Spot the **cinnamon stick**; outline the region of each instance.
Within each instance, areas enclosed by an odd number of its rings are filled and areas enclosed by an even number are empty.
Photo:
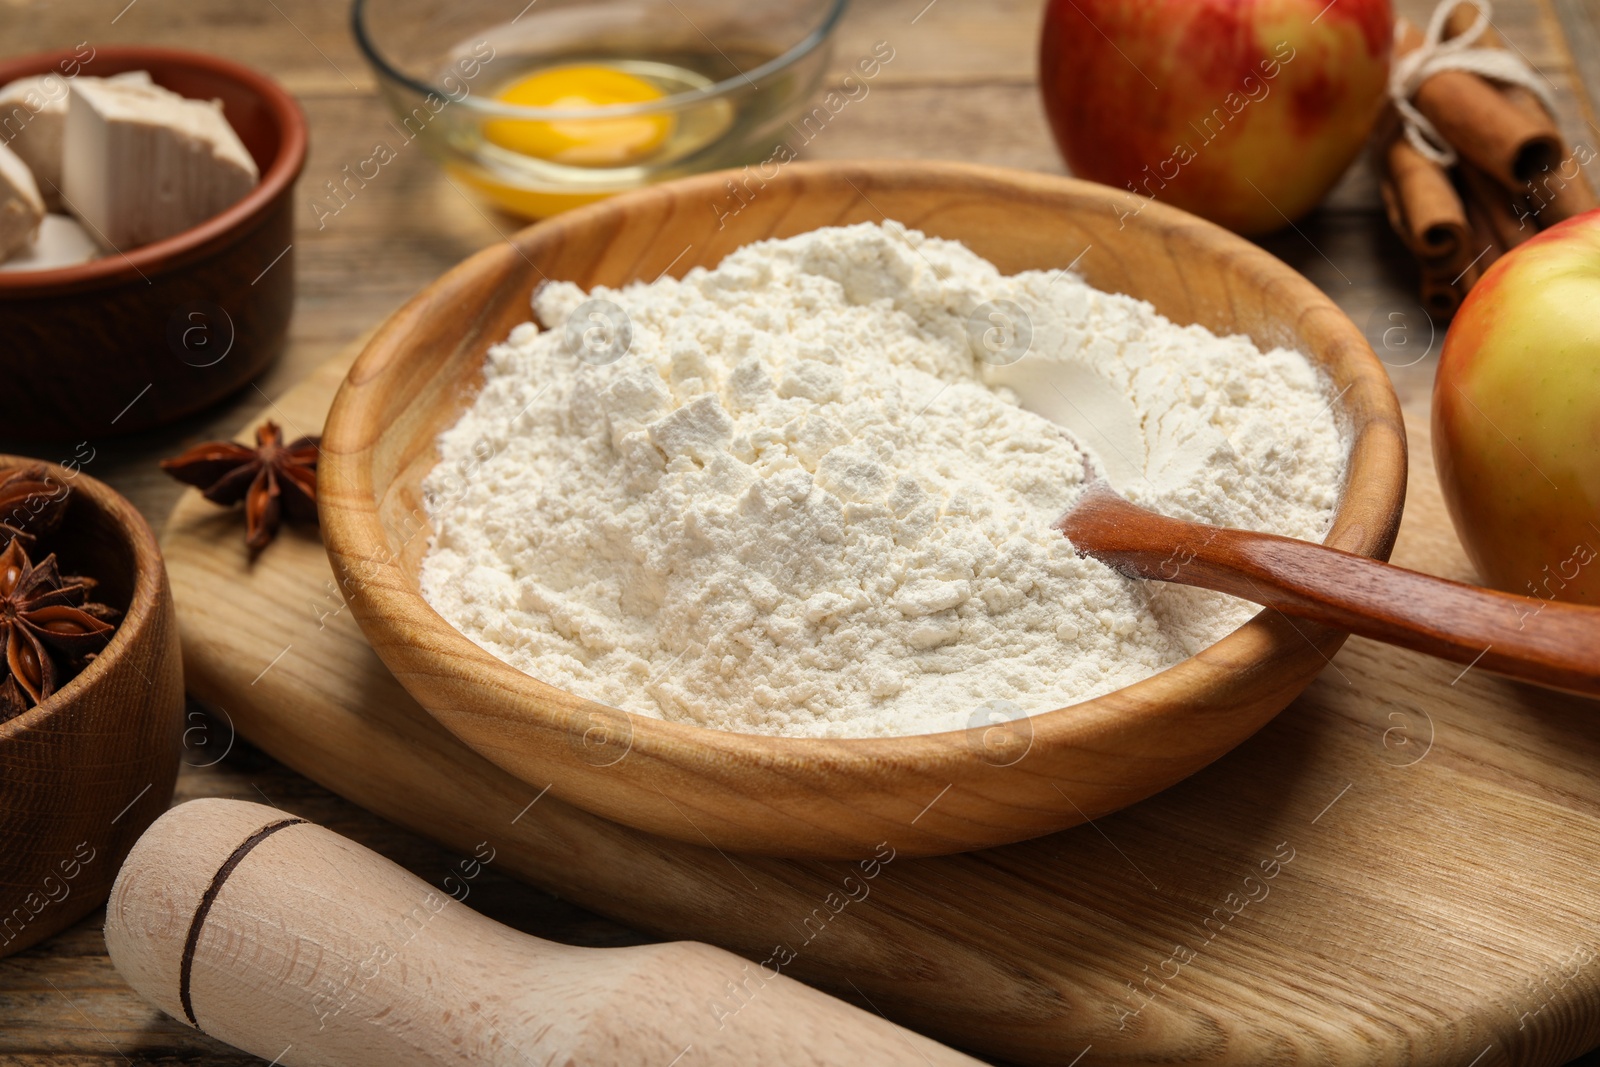
[[[1532,177],[1524,188],[1531,212],[1541,229],[1600,206],[1600,199],[1584,173],[1583,164],[1594,158],[1594,153],[1586,148],[1570,149],[1563,143],[1557,165]],[[1546,114],[1537,98],[1519,87],[1519,91],[1526,101],[1513,100],[1520,107]]]
[[[1468,224],[1463,203],[1444,169],[1418,152],[1405,137],[1397,133],[1388,140],[1382,152],[1382,169],[1384,183],[1394,204],[1389,221],[1419,259],[1455,264],[1466,246]]]
[[[1445,169],[1416,150],[1405,137],[1401,120],[1391,105],[1380,120],[1374,138],[1373,155],[1379,180],[1380,192],[1390,226],[1420,264],[1419,299],[1428,313],[1441,321],[1452,317],[1465,293],[1457,284],[1467,258],[1470,230],[1464,203]]]
[[[1447,179],[1444,183],[1460,217],[1460,232],[1449,239],[1456,248],[1456,253],[1450,257],[1426,256],[1421,247],[1426,227],[1419,229],[1412,226],[1406,216],[1402,195],[1389,167],[1382,162],[1389,153],[1381,144],[1375,152],[1379,159],[1380,192],[1390,226],[1417,260],[1420,268],[1419,299],[1429,314],[1440,320],[1449,319],[1459,306],[1463,294],[1453,284],[1452,273],[1468,238],[1464,206]]]
[[[1540,177],[1534,181],[1536,192],[1529,195],[1538,219],[1545,228],[1600,206],[1600,199],[1584,174],[1575,157],[1568,157],[1558,172]]]
[[[1484,78],[1466,71],[1446,70],[1431,76],[1418,87],[1412,100],[1419,111],[1427,117],[1456,151],[1510,190],[1524,192],[1527,182],[1560,164],[1562,149],[1560,135],[1551,118],[1540,109],[1536,116],[1512,103],[1500,89]],[[1401,20],[1396,53],[1401,56],[1423,45],[1423,32],[1407,20]]]
[[[1468,249],[1470,257],[1459,273],[1455,281],[1464,296],[1482,275],[1506,250],[1498,236],[1489,211],[1477,198],[1467,198],[1466,207],[1471,230]]]
[[[1452,317],[1471,289],[1503,251],[1490,226],[1483,210],[1475,201],[1467,200],[1466,205],[1470,228],[1461,262],[1444,263],[1423,261],[1420,265],[1420,300],[1427,311],[1436,318],[1443,320]]]
[[[1375,133],[1373,153],[1388,221],[1419,262],[1421,299],[1429,313],[1447,319],[1493,262],[1545,226],[1595,205],[1594,195],[1581,172],[1582,158],[1567,152],[1552,118],[1535,94],[1520,86],[1500,85],[1466,71],[1444,71],[1430,77],[1416,89],[1412,100],[1461,158],[1455,177],[1410,144],[1395,109],[1389,108]],[[1398,24],[1397,56],[1417,49],[1424,41],[1420,29],[1402,19]],[[1476,21],[1475,8],[1457,6],[1446,21],[1447,36],[1461,35]],[[1490,29],[1478,39],[1486,47],[1505,47],[1505,42]]]
[[[1419,294],[1422,305],[1431,317],[1441,321],[1450,319],[1459,308],[1464,296],[1463,292],[1454,285],[1449,277],[1441,273],[1424,269],[1422,274]]]
[[[1441,320],[1449,319],[1457,309],[1463,295],[1452,283],[1453,262],[1422,257],[1413,243],[1413,236],[1405,219],[1398,192],[1393,182],[1386,176],[1380,181],[1380,191],[1390,225],[1419,263],[1419,298],[1429,315]]]
[[[1585,151],[1581,157],[1562,140],[1555,164],[1530,177],[1523,191],[1528,199],[1528,209],[1541,227],[1547,227],[1600,205],[1600,200],[1584,173],[1583,165],[1594,154]],[[1503,85],[1496,88],[1531,123],[1554,121],[1538,97],[1522,86]],[[1445,34],[1447,39],[1461,35],[1471,28],[1476,18],[1475,9],[1458,4],[1446,19]],[[1475,43],[1483,47],[1506,48],[1508,42],[1490,25]]]
[[[1493,235],[1501,250],[1510,250],[1537,233],[1533,212],[1525,197],[1515,195],[1507,191],[1491,178],[1469,163],[1462,162],[1458,171],[1469,213],[1476,207],[1483,224]]]

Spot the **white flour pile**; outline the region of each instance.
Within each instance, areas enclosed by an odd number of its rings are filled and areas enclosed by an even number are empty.
[[[1301,355],[1170,323],[1134,299],[1093,290],[1071,273],[1006,276],[961,245],[886,224],[830,229],[744,247],[712,270],[591,294],[563,282],[536,295],[537,317],[491,351],[482,393],[440,443],[442,461],[425,483],[436,538],[423,564],[422,593],[446,619],[495,656],[558,687],[633,712],[731,730],[801,736],[903,735],[968,727],[976,710],[1013,704],[1030,713],[1080,701],[1147,677],[1219,638],[1256,609],[1217,595],[1132,582],[1077,554],[1050,525],[1074,500],[1086,478],[1081,452],[1065,430],[1019,406],[1010,381],[1031,406],[1081,415],[1097,468],[1132,499],[1171,514],[1320,540],[1333,511],[1346,455],[1325,382]],[[570,349],[561,326],[590,294],[613,300],[631,320],[631,348],[613,363],[591,366]],[[975,359],[967,319],[980,303],[1013,300],[1032,322],[1031,351],[1012,367]]]

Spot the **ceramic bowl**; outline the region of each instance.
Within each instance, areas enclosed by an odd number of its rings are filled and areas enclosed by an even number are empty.
[[[65,77],[147,70],[156,83],[187,97],[222,100],[224,114],[257,164],[262,180],[244,199],[199,226],[152,244],[52,271],[0,271],[0,337],[4,337],[10,387],[0,394],[0,434],[11,439],[98,439],[162,425],[214,403],[258,377],[284,347],[294,298],[293,187],[305,161],[307,126],[295,99],[269,77],[221,57],[157,47],[87,46],[79,49],[0,60],[0,85],[28,75],[54,72]],[[0,117],[11,124],[30,121],[24,105]]]
[[[16,952],[70,925],[105,900],[121,862],[144,829],[168,807],[181,757],[184,693],[176,619],[163,561],[151,530],[132,505],[106,485],[82,473],[47,464],[54,479],[72,490],[62,528],[41,546],[56,551],[63,573],[85,573],[99,580],[94,597],[124,613],[104,650],[75,677],[40,704],[0,724],[0,957]],[[0,455],[0,467],[37,462]],[[37,564],[43,552],[30,552]]]
[[[1351,437],[1351,455],[1328,545],[1386,559],[1401,516],[1406,471],[1404,425],[1388,378],[1357,327],[1314,285],[1261,249],[1201,219],[1154,203],[1142,208],[1108,187],[1036,174],[954,164],[794,164],[723,224],[707,206],[725,193],[724,175],[708,175],[633,193],[541,223],[463,262],[398,311],[369,343],[339,392],[325,428],[319,486],[323,530],[332,562],[357,619],[379,655],[421,705],[468,745],[517,776],[600,815],[655,833],[724,849],[797,856],[859,857],[886,841],[901,855],[946,853],[998,845],[1067,827],[1135,802],[1188,776],[1236,746],[1280,711],[1321,671],[1347,635],[1262,612],[1221,640],[1163,672],[1103,696],[997,727],[886,739],[792,739],[716,731],[607,709],[527,676],[478,647],[437,614],[418,592],[417,574],[430,537],[419,484],[437,461],[436,437],[456,421],[481,381],[485,350],[529,318],[529,295],[544,277],[611,286],[714,263],[747,242],[887,216],[934,235],[961,240],[1005,272],[1066,267],[1074,259],[1091,285],[1144,298],[1170,319],[1299,349],[1325,371],[1332,384],[1331,406]]]

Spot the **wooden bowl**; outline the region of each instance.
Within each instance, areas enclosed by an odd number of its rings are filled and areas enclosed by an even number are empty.
[[[749,241],[888,216],[936,236],[960,239],[1007,272],[1064,267],[1090,245],[1079,267],[1094,286],[1146,298],[1171,319],[1301,349],[1327,372],[1338,395],[1330,401],[1353,435],[1353,450],[1329,545],[1386,559],[1401,516],[1406,466],[1404,428],[1389,380],[1358,329],[1315,286],[1258,247],[1189,214],[1152,203],[1133,216],[1126,196],[1103,186],[1029,173],[954,164],[883,163],[791,165],[734,213],[713,210],[727,195],[727,175],[707,175],[633,193],[547,221],[473,256],[427,288],[385,323],[348,374],[326,424],[319,487],[324,535],[335,571],[364,632],[403,685],[457,737],[519,778],[611,819],[683,841],[757,853],[845,858],[869,855],[884,841],[900,855],[942,854],[1011,842],[1073,825],[1141,799],[1195,772],[1248,737],[1294,698],[1324,666],[1346,635],[1263,613],[1193,658],[1111,694],[995,728],[883,739],[792,739],[731,733],[621,713],[553,688],[503,663],[452,628],[418,593],[417,572],[431,535],[418,486],[437,459],[435,438],[456,420],[479,384],[485,350],[529,317],[529,294],[544,277],[611,286],[714,263]]]
[[[262,180],[242,201],[200,225],[162,241],[74,266],[47,271],[0,272],[0,337],[4,337],[11,386],[0,395],[0,425],[6,438],[100,439],[164,424],[216,402],[259,376],[283,348],[293,305],[293,187],[305,161],[308,127],[293,97],[268,77],[223,58],[165,48],[94,45],[86,61],[73,49],[0,61],[0,85],[27,75],[74,70],[97,76],[146,69],[157,83],[187,97],[222,100],[225,115],[258,165]]]
[[[162,558],[151,530],[133,506],[103,483],[82,474],[46,464],[57,480],[73,489],[63,526],[44,546],[55,550],[64,573],[86,573],[99,580],[95,598],[123,611],[115,634],[95,660],[43,703],[0,725],[0,957],[19,951],[73,923],[105,900],[123,859],[143,830],[165,810],[172,794],[181,752],[184,692],[176,618]],[[0,466],[35,461],[0,455]]]

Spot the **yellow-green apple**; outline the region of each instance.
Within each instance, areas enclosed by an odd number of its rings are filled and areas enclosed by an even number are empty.
[[[1393,13],[1387,0],[1050,0],[1041,37],[1040,81],[1046,111],[1058,145],[1074,174],[1128,190],[1130,214],[1153,196],[1250,235],[1276,230],[1306,214],[1324,197],[1364,145],[1383,103],[1393,41]]]
[[[1600,604],[1600,328],[1600,209],[1551,227],[1497,260],[1471,290],[1447,332],[1437,372],[1432,417],[1435,463],[1457,533],[1483,579],[1492,586],[1538,598]]]

